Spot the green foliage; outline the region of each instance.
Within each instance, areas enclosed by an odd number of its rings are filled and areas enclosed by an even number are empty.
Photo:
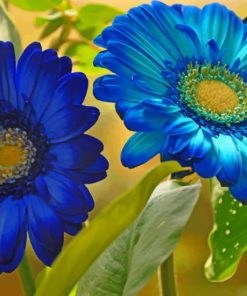
[[[73,63],[79,71],[85,72],[88,74],[98,74],[105,73],[106,70],[94,67],[93,62],[95,57],[100,50],[93,42],[93,39],[101,32],[104,27],[111,22],[113,18],[121,13],[119,10],[105,5],[92,4],[86,5],[77,10],[73,8],[67,3],[62,10],[53,9],[46,17],[36,17],[36,26],[40,27],[44,27],[40,37],[42,39],[47,37],[61,28],[60,33],[54,36],[49,46],[57,50],[63,47],[65,55],[67,55],[73,59]],[[74,36],[78,36],[75,40]],[[73,38],[69,37],[73,36]]]
[[[117,9],[106,5],[94,4],[90,4],[82,7],[79,11],[78,19],[77,20],[75,24],[76,28],[83,37],[90,40],[94,39],[97,35],[101,33],[102,29],[113,20],[113,18],[123,13]]]
[[[150,172],[133,188],[126,193],[122,194],[102,210],[90,224],[91,225],[78,234],[66,247],[57,259],[46,277],[37,288],[36,296],[59,296],[68,295],[76,283],[95,260],[104,250],[118,235],[122,233],[125,228],[133,222],[136,217],[140,214],[154,189],[161,180],[172,173],[183,169],[175,162],[166,162],[161,164]]]
[[[40,36],[40,39],[43,39],[47,37],[54,32],[63,24],[64,20],[64,19],[62,16],[60,17],[50,21],[51,22],[47,23],[45,27]]]
[[[55,10],[50,12],[48,15],[36,18],[35,25],[38,27],[43,27],[42,34],[41,32],[40,39],[43,39],[49,36],[60,28],[61,28],[60,33],[59,35],[54,37],[52,41],[50,46],[53,47],[54,44],[58,44],[59,46],[58,48],[54,48],[58,50],[60,46],[61,46],[68,41],[67,38],[68,38],[70,33],[73,28],[73,19],[77,14],[78,13],[74,10],[70,9],[66,9],[63,11],[57,11]],[[65,31],[67,33],[64,35]]]
[[[62,1],[63,0],[7,0],[11,3],[23,9],[33,11],[44,11],[53,8],[57,7]]]
[[[3,1],[0,1],[0,40],[5,41],[10,41],[14,44],[15,48],[15,52],[17,57],[21,54],[22,49],[20,37],[18,32],[15,27],[15,26],[9,16],[4,6]]]
[[[199,196],[201,186],[200,183],[181,187],[173,181],[167,181],[157,187],[148,202],[141,215],[136,219],[134,223],[127,228],[103,253],[80,280],[77,292],[77,296],[89,295],[100,296],[115,296],[119,295],[128,296],[135,296],[145,285],[159,265],[167,259],[174,249],[181,235],[182,230],[189,218]]]
[[[59,12],[54,11],[54,12],[51,13],[45,16],[38,16],[35,21],[35,25],[38,27],[40,27],[49,23],[54,20],[62,18],[64,15],[63,13],[59,11]]]
[[[65,51],[65,55],[66,55],[70,56],[73,60],[74,61],[74,65],[78,68],[79,71],[85,72],[88,74],[99,74],[104,73],[107,71],[105,69],[97,68],[93,66],[93,62],[96,55],[99,51],[99,49],[91,43],[87,45],[88,44],[78,43],[71,43]]]
[[[216,184],[214,187],[213,200],[214,220],[215,220],[213,229],[209,237],[209,245],[212,253],[205,265],[205,276],[211,281],[224,281],[232,277],[236,271],[240,260],[247,249],[247,230],[246,226],[247,216],[247,207],[243,205],[232,197],[228,190],[225,189]]]
[[[90,4],[82,7],[79,11],[76,19],[73,23],[73,27],[78,31],[81,36],[81,40],[77,42],[68,43],[67,50],[66,48],[65,54],[73,58],[79,70],[87,73],[88,74],[96,74],[105,73],[106,70],[94,67],[93,62],[95,57],[99,51],[98,47],[94,45],[93,40],[97,35],[101,33],[102,29],[113,20],[113,18],[122,13],[122,12],[112,7],[106,5],[94,4]]]

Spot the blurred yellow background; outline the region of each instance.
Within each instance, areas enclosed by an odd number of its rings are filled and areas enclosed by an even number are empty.
[[[177,276],[180,296],[215,296],[219,295],[230,296],[247,296],[247,278],[246,274],[247,264],[247,258],[244,258],[240,264],[240,268],[234,278],[224,283],[213,284],[208,282],[204,277],[203,268],[205,262],[209,254],[207,243],[208,234],[212,226],[212,217],[209,198],[206,191],[204,191],[184,232],[183,236],[175,253]],[[120,193],[131,187],[148,170],[160,161],[157,158],[138,168],[130,170],[122,167],[120,160],[121,149],[131,133],[126,130],[121,121],[116,114],[112,105],[96,101],[93,97],[91,87],[86,100],[87,105],[96,105],[101,111],[101,116],[97,124],[91,131],[91,132],[103,141],[105,145],[104,155],[110,160],[110,168],[108,174],[108,178],[97,184],[91,185],[90,188],[96,200],[96,207],[91,216],[95,215],[103,206]],[[42,15],[42,13],[27,12],[10,5],[9,9],[11,16],[17,27],[21,35],[24,46],[33,41],[38,39],[40,30],[35,27],[34,23],[36,15]],[[19,281],[17,272],[8,275],[4,274],[0,276],[0,295],[17,296],[23,295]],[[124,11],[131,7],[144,3],[148,3],[151,1],[139,0],[126,0],[122,1],[104,0],[76,0],[72,2],[77,6],[81,6],[87,3],[105,3],[119,8]],[[219,2],[226,5],[235,11],[239,16],[243,18],[247,16],[247,0],[224,0]],[[158,284],[155,274],[152,280],[140,294],[140,296],[158,296]],[[200,1],[189,1],[180,0],[179,3],[201,6],[212,1],[198,0]],[[43,267],[30,250],[34,265],[34,272],[36,273]],[[46,39],[42,44],[46,48],[49,44]],[[168,0],[165,2],[173,5],[176,1]],[[95,77],[90,76],[91,84]]]

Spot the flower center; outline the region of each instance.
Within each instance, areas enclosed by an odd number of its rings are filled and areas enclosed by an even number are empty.
[[[10,183],[22,177],[28,176],[29,170],[34,162],[36,154],[36,149],[33,144],[28,138],[26,132],[21,130],[18,128],[11,128],[5,129],[0,127],[0,185],[4,183]]]
[[[9,145],[1,144],[0,147],[0,167],[4,167],[8,168],[14,166],[15,166],[23,162],[24,150],[20,147],[16,145]]]
[[[201,66],[197,63],[195,65],[189,64],[186,71],[179,75],[178,90],[180,93],[180,97],[183,103],[185,103],[188,107],[207,120],[215,121],[228,126],[235,123],[241,122],[247,118],[247,85],[239,75],[229,70],[226,65],[222,66],[219,61],[215,67],[210,64],[205,64]]]
[[[237,107],[239,102],[238,97],[235,91],[230,87],[222,81],[214,80],[202,80],[197,84],[196,94],[200,105],[206,109],[211,110],[215,113],[221,114],[227,112],[228,110],[232,112],[234,111],[235,107]]]

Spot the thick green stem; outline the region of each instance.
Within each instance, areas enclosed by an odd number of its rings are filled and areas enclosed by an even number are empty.
[[[22,261],[20,264],[18,269],[22,285],[23,291],[24,289],[25,296],[33,296],[35,292],[35,286],[33,277],[32,273],[27,256],[24,254]]]
[[[160,284],[161,296],[177,296],[176,287],[176,280],[175,276],[174,263],[173,254],[171,254],[167,259],[166,261],[161,264],[160,269]]]

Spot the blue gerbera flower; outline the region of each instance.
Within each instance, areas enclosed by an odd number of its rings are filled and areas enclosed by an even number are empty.
[[[33,248],[37,255],[45,264],[50,265],[61,250],[63,243],[64,231],[74,236],[81,228],[82,224],[87,218],[94,205],[92,197],[84,184],[96,182],[105,177],[108,164],[104,157],[100,154],[103,148],[102,142],[83,133],[97,121],[100,112],[95,108],[81,105],[87,91],[88,81],[83,73],[71,73],[71,60],[66,57],[58,58],[56,52],[50,49],[43,51],[38,43],[34,43],[27,47],[21,56],[16,67],[13,45],[9,42],[0,42],[0,199],[0,272],[10,272],[17,267],[23,255],[28,233]]]
[[[107,48],[95,58],[95,66],[108,68],[117,75],[104,75],[95,82],[94,93],[98,99],[116,103],[116,110],[128,128],[137,132],[129,139],[122,152],[122,163],[128,167],[134,167],[144,163],[159,152],[162,161],[175,159],[185,166],[190,166],[201,176],[207,178],[216,176],[222,185],[231,187],[231,193],[242,202],[247,202],[247,25],[231,11],[218,3],[207,5],[202,9],[192,6],[175,5],[169,6],[155,0],[151,5],[144,5],[130,10],[127,14],[116,18],[111,27],[107,27],[95,41],[99,46]]]

